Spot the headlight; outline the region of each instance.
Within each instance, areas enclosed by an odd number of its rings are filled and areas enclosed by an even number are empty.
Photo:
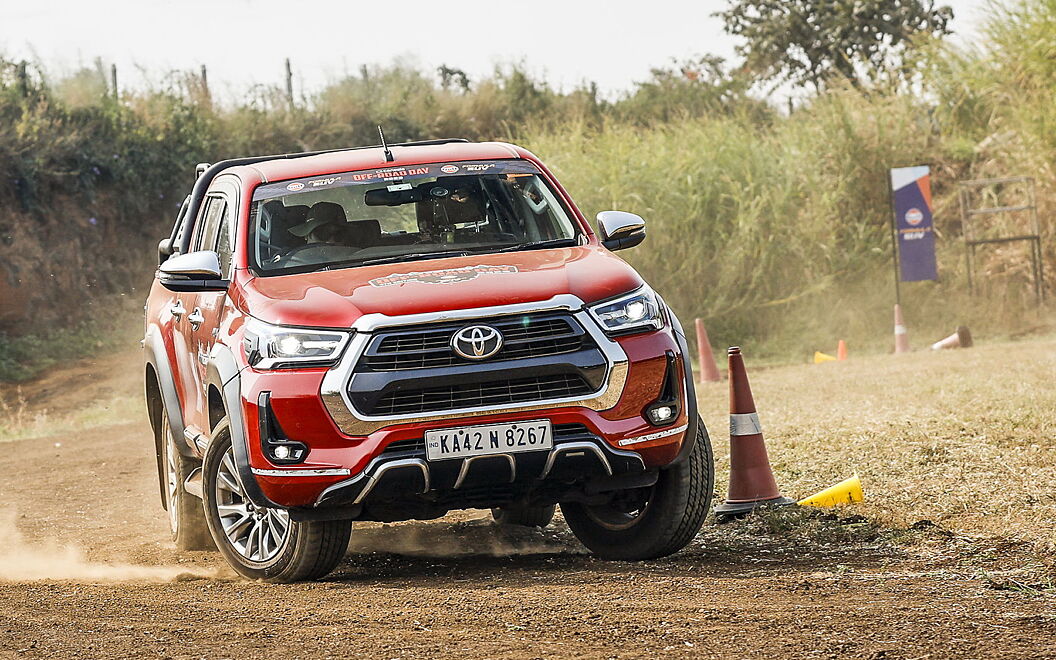
[[[589,308],[590,312],[607,334],[618,335],[663,328],[664,322],[661,306],[654,292],[646,286],[643,287],[613,301],[605,302]]]
[[[333,364],[340,356],[350,337],[350,333],[286,327],[271,325],[251,318],[246,325],[244,339],[245,351],[250,364],[259,369],[269,369],[300,366],[323,366]]]

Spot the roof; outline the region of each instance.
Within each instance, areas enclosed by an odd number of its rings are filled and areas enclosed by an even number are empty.
[[[341,172],[419,164],[453,161],[522,158],[530,156],[525,150],[506,143],[496,142],[473,143],[467,142],[450,142],[439,144],[429,144],[402,146],[389,145],[395,160],[391,162],[386,161],[381,147],[375,147],[352,149],[296,158],[283,158],[259,162],[245,167],[255,170],[266,181],[274,181]]]

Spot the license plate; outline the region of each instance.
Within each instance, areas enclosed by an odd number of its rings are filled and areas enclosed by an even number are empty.
[[[522,422],[484,425],[432,430],[425,431],[426,453],[429,461],[494,454],[513,453],[553,449],[553,442],[551,424],[550,420],[531,420]]]

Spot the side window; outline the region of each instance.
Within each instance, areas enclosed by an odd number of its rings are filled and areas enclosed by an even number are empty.
[[[233,254],[235,225],[234,217],[235,207],[228,203],[227,197],[219,194],[210,194],[204,201],[199,230],[196,235],[193,250],[212,250],[218,253],[222,272],[226,278],[230,278]]]
[[[194,245],[194,250],[216,250],[216,244],[218,225],[224,213],[226,202],[222,196],[208,196],[202,214],[202,218]]]
[[[231,279],[231,267],[234,242],[234,222],[232,216],[233,215],[231,206],[224,203],[223,210],[217,229],[216,252],[218,253],[221,267],[221,271],[226,279]]]

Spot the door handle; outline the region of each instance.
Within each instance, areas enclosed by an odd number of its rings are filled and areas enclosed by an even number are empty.
[[[193,330],[197,330],[201,325],[204,322],[205,318],[201,312],[200,308],[196,307],[193,311],[187,318],[191,325]]]
[[[169,310],[171,315],[179,319],[187,312],[182,302],[178,300],[176,303],[170,305]]]

